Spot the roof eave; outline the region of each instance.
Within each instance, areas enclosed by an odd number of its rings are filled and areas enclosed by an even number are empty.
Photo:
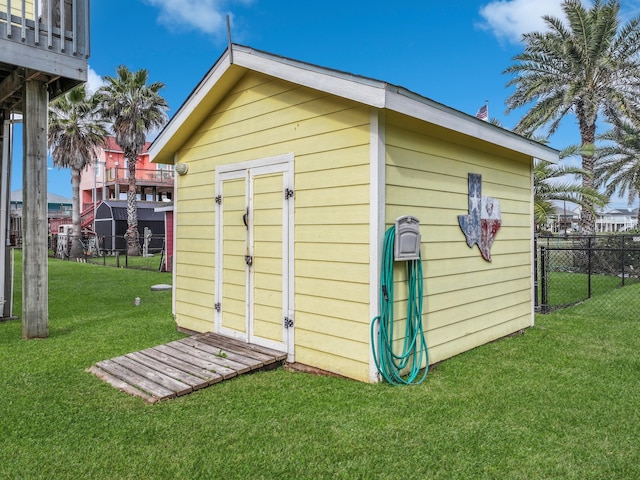
[[[228,48],[194,90],[169,123],[149,148],[150,160],[159,163],[173,163],[174,155],[190,134],[204,119],[209,111],[202,100],[209,96],[214,86],[224,77],[229,82],[233,82],[247,70],[251,70],[361,103],[375,108],[388,109],[477,139],[513,150],[550,163],[558,163],[560,154],[557,150],[436,102],[405,89],[376,80],[293,60],[239,45],[234,44],[231,52]]]
[[[217,83],[231,66],[229,51],[227,49],[198,84],[149,147],[148,152],[151,162],[172,164],[174,155],[192,131],[186,127],[195,125],[194,129],[201,123],[209,112],[204,106],[203,100],[207,97]]]
[[[536,159],[556,164],[559,162],[559,154],[557,150],[530,139],[467,114],[451,108],[405,89],[389,85],[387,89],[387,95],[385,104],[388,109],[475,138],[512,150],[522,153]]]

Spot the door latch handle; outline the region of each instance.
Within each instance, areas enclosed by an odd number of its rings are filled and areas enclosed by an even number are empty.
[[[251,266],[253,262],[253,257],[249,255],[246,255],[245,258],[245,263],[249,266]]]
[[[248,221],[249,211],[247,207],[246,213],[243,216],[243,222],[247,230],[248,230]]]

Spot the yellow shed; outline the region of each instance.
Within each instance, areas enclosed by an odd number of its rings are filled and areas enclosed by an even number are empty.
[[[179,330],[194,332],[212,331],[286,352],[290,361],[367,382],[379,381],[370,332],[371,320],[379,314],[381,262],[385,232],[398,217],[409,215],[419,220],[421,262],[424,280],[422,322],[431,364],[533,325],[533,312],[532,167],[534,159],[557,163],[557,151],[394,85],[289,59],[234,44],[216,62],[149,148],[154,162],[173,164],[176,169],[173,287],[173,311]],[[477,186],[496,208],[501,227],[482,252],[465,229],[464,219],[471,216]],[[407,294],[399,271],[395,309],[400,323]]]

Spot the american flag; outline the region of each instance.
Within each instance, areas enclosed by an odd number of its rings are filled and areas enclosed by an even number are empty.
[[[476,117],[482,120],[487,121],[488,121],[488,108],[487,103],[480,108],[476,114]]]

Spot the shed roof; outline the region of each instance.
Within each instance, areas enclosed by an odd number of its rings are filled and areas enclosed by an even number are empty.
[[[637,216],[638,212],[638,208],[630,209],[632,208],[614,208],[609,210],[604,213],[604,215],[616,216]]]
[[[101,202],[97,209],[96,215],[96,219],[100,216],[100,218],[109,218],[105,216],[101,216],[105,210],[110,211],[112,219],[118,221],[122,220],[127,221],[127,201],[121,200],[106,200]],[[164,221],[164,214],[155,211],[155,208],[163,205],[163,203],[151,202],[138,202],[138,221]]]
[[[107,136],[105,139],[105,145],[101,148],[105,151],[123,153],[122,149],[117,143],[115,137],[111,136]],[[148,153],[148,149],[151,143],[152,142],[145,142],[142,151],[139,155],[144,155]]]
[[[233,43],[223,54],[207,73],[151,145],[149,151],[151,161],[159,163],[172,163],[175,154],[232,86],[249,70],[255,71],[377,108],[393,111],[493,144],[542,160],[554,163],[558,162],[558,151],[535,141],[439,103],[401,87],[377,80],[310,64],[275,55]]]
[[[53,193],[47,192],[47,200],[48,204],[59,204],[72,205],[72,199],[67,198]],[[11,191],[10,198],[11,203],[23,203],[23,189]]]

